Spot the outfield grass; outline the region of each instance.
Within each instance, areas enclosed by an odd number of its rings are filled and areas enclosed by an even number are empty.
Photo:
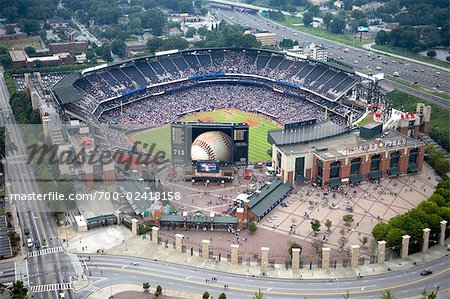
[[[264,161],[270,159],[266,152],[271,148],[267,140],[267,135],[268,131],[280,129],[280,127],[273,122],[261,116],[251,113],[249,113],[234,109],[230,110],[221,109],[219,110],[199,113],[182,118],[180,121],[196,121],[200,119],[204,121],[223,122],[246,122],[250,124],[249,141],[249,161],[251,162]],[[148,130],[140,133],[132,134],[129,138],[150,144],[155,144],[155,147],[154,151],[163,151],[170,155],[170,125],[166,125],[161,127]]]
[[[38,50],[43,48],[42,41],[40,37],[29,37],[29,38],[13,40],[3,41],[1,42],[3,47],[8,48],[6,49],[22,50],[27,47],[31,46]]]

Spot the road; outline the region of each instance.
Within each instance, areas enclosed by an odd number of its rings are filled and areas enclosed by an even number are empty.
[[[352,66],[355,70],[376,73],[383,73],[393,76],[394,72],[398,72],[401,79],[408,81],[427,88],[447,93],[450,93],[450,80],[448,80],[448,73],[441,71],[437,71],[430,67],[410,62],[400,61],[382,54],[377,54],[366,50],[351,47],[316,36],[291,29],[291,28],[280,25],[257,14],[252,14],[236,11],[229,9],[211,9],[219,19],[223,19],[228,22],[276,33],[279,41],[285,38],[299,41],[300,44],[307,43],[314,43],[328,48],[328,56],[332,58],[338,59]]]
[[[35,201],[15,201],[10,198],[11,204],[15,206],[20,224],[23,245],[28,257],[15,263],[13,267],[9,264],[0,264],[0,270],[10,274],[10,269],[15,269],[15,279],[22,279],[27,286],[34,289],[38,286],[68,283],[74,274],[72,262],[67,254],[61,250],[62,243],[59,239],[55,222],[43,203]],[[9,94],[5,84],[3,73],[0,73],[0,109],[7,112],[1,114],[2,122],[6,124],[7,131],[13,143],[17,146],[17,150],[7,155],[7,182],[10,186],[10,193],[24,194],[39,193],[39,188],[31,165],[27,164],[26,146],[21,132],[12,114],[9,102]],[[58,291],[42,292],[35,294],[35,298],[58,298]],[[39,250],[35,248],[27,248],[27,237],[40,242],[42,248]],[[25,226],[29,231],[29,236],[25,236]],[[65,292],[70,297],[69,290]],[[0,276],[0,280],[5,279]]]
[[[348,291],[355,298],[377,298],[386,289],[391,289],[398,299],[418,295],[422,289],[432,290],[435,285],[439,285],[442,292],[438,298],[445,298],[445,291],[449,286],[449,266],[450,258],[447,256],[425,265],[418,266],[404,271],[388,272],[381,275],[366,276],[361,279],[354,278],[350,279],[281,279],[240,275],[191,267],[177,264],[129,257],[101,255],[90,256],[90,260],[86,254],[79,257],[83,259],[93,278],[90,289],[104,288],[116,284],[135,284],[140,285],[144,282],[148,282],[153,286],[160,285],[164,288],[179,290],[186,292],[199,293],[207,291],[215,297],[222,292],[226,292],[227,298],[251,298],[259,288],[264,292],[264,298],[301,298],[305,296],[309,298],[340,298]],[[431,275],[423,277],[419,273],[428,267],[434,271]],[[87,298],[91,292],[86,290],[77,294],[77,298]],[[213,278],[217,277],[217,282],[208,282],[204,280]],[[227,290],[223,289],[225,284],[229,286]],[[137,263],[136,267],[131,263]]]

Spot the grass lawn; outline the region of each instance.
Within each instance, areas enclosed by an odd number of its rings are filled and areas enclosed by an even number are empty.
[[[364,119],[359,122],[358,125],[363,126],[371,122],[372,122],[373,119],[372,115],[367,115]]]
[[[31,46],[38,50],[39,49],[43,49],[42,42],[40,38],[41,37],[28,37],[30,38],[16,40],[4,41],[1,42],[2,46],[8,48],[8,49],[21,50],[29,46]]]
[[[195,121],[199,119],[204,121],[221,122],[246,122],[250,124],[249,141],[249,162],[264,161],[270,159],[266,151],[270,149],[270,145],[267,141],[267,135],[268,131],[280,129],[280,126],[269,120],[261,116],[251,113],[249,113],[234,109],[222,109],[214,111],[203,112],[188,116],[179,120],[182,121]],[[151,129],[138,133],[133,134],[129,136],[132,140],[136,140],[150,144],[155,143],[155,152],[160,150],[170,154],[170,125],[166,125],[161,127]]]
[[[402,49],[396,48],[390,46],[384,45],[373,45],[372,48],[387,52],[398,55],[414,59],[416,60],[425,62],[439,66],[449,68],[450,70],[450,63],[434,58],[428,58],[421,55],[417,53],[408,52]]]

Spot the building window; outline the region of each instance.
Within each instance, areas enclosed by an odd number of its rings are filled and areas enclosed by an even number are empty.
[[[359,174],[360,172],[361,158],[356,158],[351,160],[351,165],[350,174]]]
[[[371,157],[370,167],[370,171],[378,171],[379,169],[381,157],[379,154],[378,154]]]
[[[339,178],[341,163],[340,161],[336,161],[332,163],[331,162],[330,171],[330,178]]]
[[[323,177],[323,162],[321,160],[317,160],[317,166],[318,170],[317,172],[317,176],[321,178]]]
[[[398,168],[398,166],[399,160],[401,155],[399,151],[397,151],[393,153],[390,156],[390,168]]]
[[[419,148],[415,148],[411,150],[409,156],[409,164],[417,164],[417,160],[419,152],[420,152]]]

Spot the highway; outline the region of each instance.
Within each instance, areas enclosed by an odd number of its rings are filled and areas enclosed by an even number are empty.
[[[328,56],[346,63],[352,66],[355,70],[374,73],[384,73],[394,77],[394,72],[398,72],[400,78],[423,87],[447,93],[450,93],[450,80],[448,80],[448,72],[440,71],[430,67],[410,62],[402,61],[382,54],[378,54],[367,50],[351,47],[316,36],[298,31],[278,24],[257,14],[251,14],[224,8],[219,9],[213,8],[212,11],[219,19],[223,19],[230,23],[238,24],[242,26],[266,30],[277,34],[277,39],[281,41],[283,38],[287,38],[299,41],[300,44],[307,43],[314,43],[328,48]]]
[[[23,247],[28,255],[26,259],[17,261],[14,265],[0,263],[0,270],[9,275],[11,269],[15,270],[15,279],[23,280],[26,286],[35,291],[38,286],[49,285],[58,285],[64,282],[69,287],[70,278],[74,273],[71,260],[65,252],[61,251],[62,245],[58,237],[55,221],[47,211],[46,207],[42,202],[32,201],[14,201],[10,198],[11,205],[15,205],[17,212],[14,216],[19,218]],[[3,73],[0,73],[0,109],[7,112],[1,114],[12,142],[19,148],[6,156],[7,182],[11,186],[10,193],[24,194],[39,193],[39,187],[31,165],[27,164],[27,153],[22,134],[12,114],[9,102],[9,94],[5,84]],[[50,292],[40,292],[35,294],[34,298],[58,298],[59,290]],[[39,250],[35,248],[27,248],[27,237],[31,237],[33,241],[39,241],[42,246]],[[25,236],[25,228],[29,229],[29,236]],[[4,278],[0,276],[0,281],[4,282]],[[66,291],[66,295],[70,297],[69,291]],[[58,288],[65,288],[61,284]]]
[[[222,292],[226,292],[227,298],[251,298],[259,288],[264,292],[264,298],[318,298],[341,298],[348,290],[353,298],[377,298],[386,289],[391,289],[398,299],[418,295],[422,289],[432,290],[436,284],[442,291],[438,298],[445,298],[445,293],[449,286],[449,264],[450,258],[447,256],[425,265],[418,266],[404,271],[388,272],[381,275],[366,276],[361,279],[354,278],[348,279],[282,279],[239,275],[153,260],[142,259],[131,257],[100,255],[80,255],[92,277],[92,283],[90,289],[104,288],[116,284],[135,284],[140,285],[144,282],[148,282],[153,286],[160,285],[165,288],[195,293],[202,293],[206,290],[215,297]],[[427,268],[431,268],[434,272],[428,276],[421,276],[420,272]],[[77,298],[87,298],[91,292],[86,290],[77,294]],[[217,278],[217,282],[206,282],[206,278],[210,280],[214,277]],[[228,285],[228,289],[224,290],[224,285]]]

